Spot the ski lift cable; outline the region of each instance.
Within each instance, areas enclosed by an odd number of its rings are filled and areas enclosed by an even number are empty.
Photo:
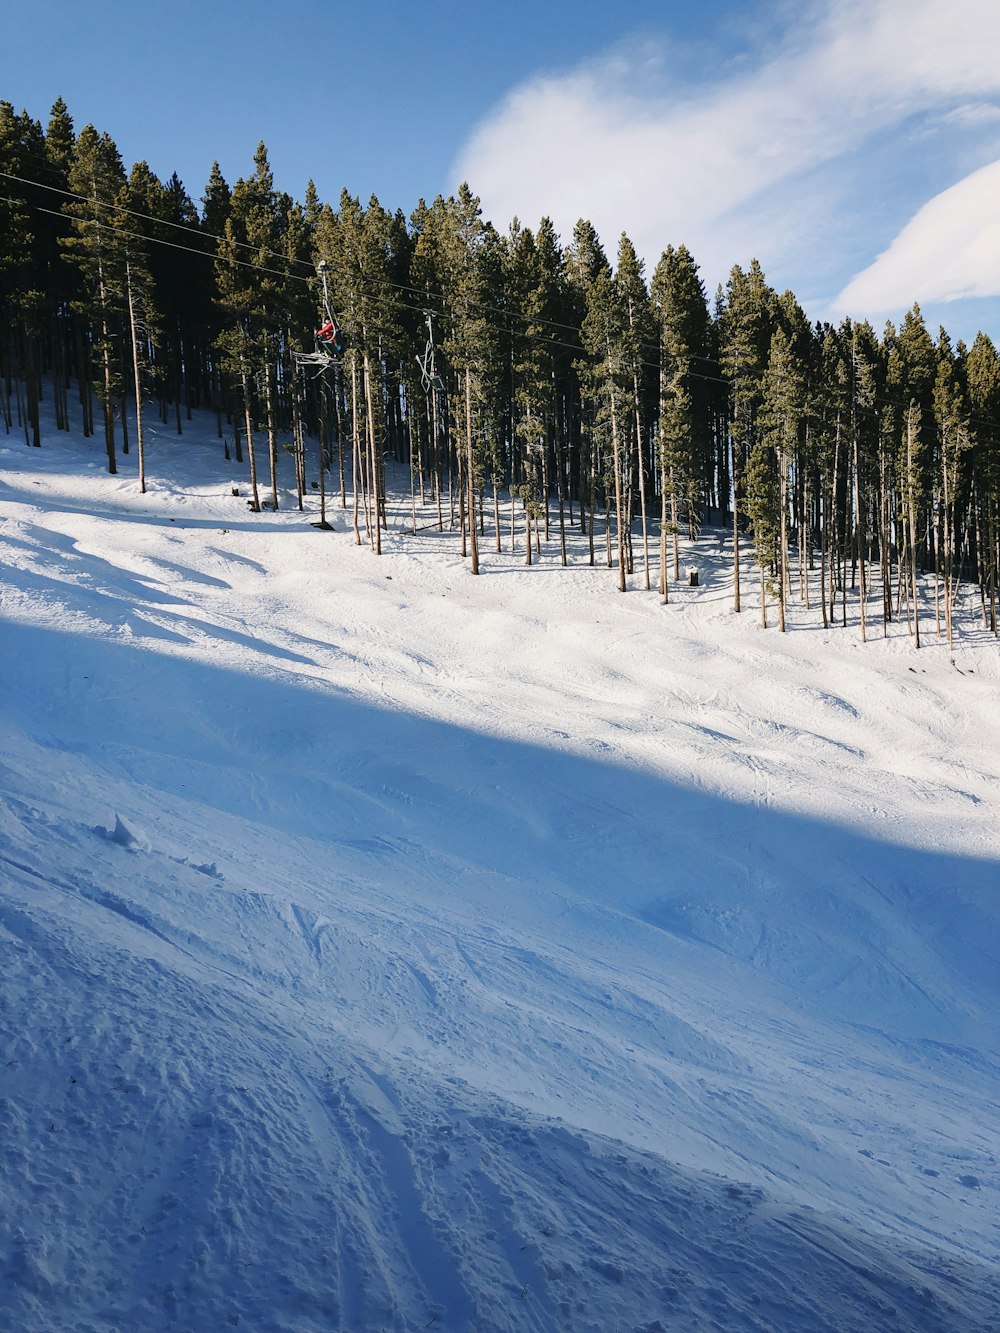
[[[104,208],[112,209],[161,226],[169,226],[195,238],[220,242],[223,237],[109,202],[0,170],[0,177]],[[529,316],[496,307],[473,303],[474,307],[484,313],[499,314],[526,324],[534,323],[576,332],[575,326],[540,316]],[[248,242],[233,241],[238,247],[273,256],[289,263],[312,267],[311,262],[285,253],[255,246]],[[426,295],[425,290],[384,278],[377,280],[387,287],[417,295]],[[67,216],[60,211],[46,210],[27,201],[4,197],[5,202],[33,207],[39,211],[62,217]],[[728,379],[688,371],[690,377],[708,381],[729,384]],[[264,272],[294,280],[296,275],[250,265],[257,272]],[[691,352],[690,359],[713,364],[718,364],[718,358]],[[138,238],[150,243],[168,245],[172,244],[160,238],[145,237],[140,234]],[[882,405],[906,406],[900,401],[880,397]],[[214,261],[220,258],[201,249],[192,251]],[[994,425],[998,423],[976,419],[979,424]],[[649,369],[658,368],[649,363],[638,363]],[[240,263],[235,260],[219,260],[219,262]],[[569,346],[552,340],[554,346]],[[417,307],[403,306],[411,311]],[[182,250],[190,247],[175,246]]]
[[[90,196],[25,178],[0,170],[0,177],[38,188],[102,208],[109,209],[161,226],[172,227],[198,239],[221,242],[227,239],[216,234],[193,228]],[[501,315],[508,319],[514,318],[523,324],[541,324],[554,328],[575,332],[573,325],[539,316],[529,316],[510,310],[473,302],[472,307],[484,313]],[[258,254],[270,255],[286,262],[311,267],[310,261],[264,247],[233,239],[230,243]],[[417,295],[425,295],[424,290],[384,278],[377,280],[387,287]],[[203,250],[191,250],[217,262],[239,263],[235,260],[224,260]],[[691,352],[691,359],[714,364],[717,359]],[[140,234],[139,238],[150,243],[172,244],[159,238],[145,237]],[[43,212],[54,212],[23,201],[8,199],[7,202],[24,203]],[[276,270],[250,265],[257,272],[275,274]],[[288,273],[277,273],[287,279],[296,276]],[[553,340],[552,346],[565,346]],[[55,216],[66,216],[59,211]],[[705,380],[713,377],[699,376]]]
[[[0,177],[38,188],[99,207],[114,210],[159,226],[169,226],[197,239],[219,242],[227,239],[219,235],[160,218],[137,210],[121,207],[117,204],[1,171]],[[540,316],[528,316],[509,310],[472,302],[474,308],[483,312],[513,318],[524,324],[534,323],[575,332],[574,325]],[[234,239],[232,243],[240,248],[250,250],[257,254],[266,254],[298,265],[312,267],[311,261]],[[378,280],[385,286],[415,295],[426,295],[425,290],[384,278]],[[714,358],[692,353],[692,359],[713,363]],[[157,238],[144,238],[153,243],[170,244]],[[194,252],[215,259],[219,257],[200,250]],[[257,271],[273,272],[273,270],[257,269]],[[8,200],[16,203],[25,201]]]
[[[25,178],[0,170],[0,177],[67,197],[90,205],[112,210],[163,227],[169,227],[182,232],[189,237],[218,243],[226,238],[217,234],[150,214],[91,196]],[[240,248],[281,258],[291,263],[312,267],[311,262],[282,252],[256,246],[249,242],[234,240],[234,244]],[[206,251],[195,251],[212,258],[218,257]],[[67,217],[61,211],[58,216]]]
[[[89,224],[147,244],[158,245],[190,253],[214,263],[221,263],[246,269],[255,273],[279,277],[286,281],[299,282],[309,285],[314,280],[301,275],[261,266],[234,258],[223,258],[200,249],[122,229],[94,219],[87,219]],[[528,342],[570,351],[587,357],[587,349],[580,344],[566,342],[539,334],[523,335]],[[26,200],[0,194],[0,201],[31,209],[40,213],[65,219],[67,215],[61,210],[49,209]],[[731,381],[722,375],[710,375],[696,371],[688,371],[688,378],[731,387]],[[905,409],[908,405],[905,400],[879,395],[873,400],[873,406],[891,406]],[[1000,427],[1000,420],[970,416],[969,423],[993,428]],[[638,369],[659,370],[659,361],[640,360],[635,363]],[[380,285],[415,292],[420,290],[380,278]],[[426,307],[399,301],[400,308],[415,312],[424,313]],[[505,313],[509,315],[515,312],[503,312],[494,307],[478,305],[474,307],[485,313]],[[308,262],[281,255],[277,252],[267,251],[265,253],[275,254],[289,262],[302,263]],[[88,200],[86,196],[75,196],[70,192],[61,190],[56,192],[96,203],[101,201]],[[156,222],[160,221],[145,214],[132,214]],[[212,238],[210,233],[193,233],[203,238]],[[517,316],[525,322],[530,322],[530,317]],[[571,330],[572,325],[558,325]],[[696,357],[700,360],[714,360],[710,358]],[[9,173],[0,172],[0,176],[9,176]],[[191,229],[180,228],[190,233]],[[42,187],[50,190],[56,187]]]

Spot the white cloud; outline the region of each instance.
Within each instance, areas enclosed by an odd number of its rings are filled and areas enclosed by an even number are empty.
[[[579,216],[589,217],[612,252],[621,229],[627,230],[642,254],[653,263],[666,243],[686,242],[711,280],[724,277],[730,265],[756,254],[767,264],[802,246],[801,222],[813,225],[838,185],[827,167],[860,151],[866,141],[920,112],[969,108],[1000,93],[1000,4],[995,0],[873,0],[829,0],[811,6],[778,46],[760,55],[755,68],[731,67],[693,88],[671,73],[669,58],[660,61],[658,95],[650,97],[651,65],[648,48],[623,48],[567,73],[540,76],[515,89],[471,137],[455,166],[454,179],[467,179],[482,197],[486,213],[501,227],[515,214],[530,224],[547,213],[566,237]],[[807,239],[818,249],[826,238],[818,234]]]
[[[915,214],[892,243],[869,267],[854,277],[834,302],[840,311],[882,313],[906,308],[915,300],[922,303],[991,296],[1000,293],[1000,160],[976,171],[928,202]]]

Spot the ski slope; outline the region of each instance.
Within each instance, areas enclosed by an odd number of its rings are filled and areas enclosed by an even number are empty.
[[[41,450],[0,439],[0,1329],[26,1333],[188,1330],[654,1333],[658,1330],[994,1330],[1000,1327],[1000,650],[967,611],[952,662],[933,634],[918,653],[898,627],[861,645],[857,628],[821,630],[816,611],[794,607],[788,635],[760,631],[749,567],[743,615],[733,616],[726,538],[709,532],[689,551],[702,586],[673,588],[667,608],[634,575],[622,597],[608,568],[587,568],[578,536],[566,571],[553,541],[535,567],[481,539],[482,576],[471,578],[453,533],[410,532],[409,494],[394,495],[381,559],[355,542],[349,514],[333,507],[334,533],[317,531],[318,505],[249,514],[245,478],[205,420],[151,431],[144,496],[127,457],[109,478],[100,443],[49,433]]]

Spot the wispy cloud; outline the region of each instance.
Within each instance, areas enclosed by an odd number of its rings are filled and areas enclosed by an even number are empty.
[[[831,0],[809,6],[774,46],[758,52],[754,62],[728,63],[722,51],[712,73],[692,86],[664,47],[659,62],[651,60],[648,45],[625,46],[568,72],[542,75],[517,88],[472,135],[455,166],[455,179],[468,178],[499,226],[516,214],[530,223],[547,213],[566,236],[579,216],[591,218],[610,248],[624,228],[651,263],[667,243],[688,243],[711,282],[724,277],[730,265],[756,254],[767,264],[802,269],[810,254],[818,270],[826,270],[826,299],[858,268],[857,221],[836,216],[850,176],[856,190],[861,156],[921,116],[932,116],[959,137],[992,125],[993,99],[1000,95],[1000,3],[987,0]],[[878,200],[879,181],[868,184],[884,228],[863,261],[892,233],[893,200]],[[848,232],[855,238],[853,259],[830,254]],[[911,187],[909,212],[919,203],[927,181]],[[955,216],[944,208],[925,225],[945,225]],[[988,285],[1000,292],[1000,277],[994,266]],[[905,248],[898,262],[900,281],[905,280]]]
[[[943,118],[945,124],[956,125],[963,127],[989,125],[1000,121],[1000,105],[990,102],[979,102],[960,105],[947,112]]]

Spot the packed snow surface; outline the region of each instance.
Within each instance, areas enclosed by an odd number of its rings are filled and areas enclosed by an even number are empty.
[[[656,1330],[987,1330],[1000,1328],[1000,931],[1000,653],[967,592],[953,662],[928,621],[919,653],[900,626],[822,630],[817,609],[795,602],[787,635],[758,629],[755,579],[744,569],[744,613],[733,615],[729,546],[711,530],[686,550],[701,586],[672,585],[669,606],[643,587],[640,562],[626,596],[576,533],[565,570],[553,539],[531,569],[485,531],[478,579],[426,505],[413,535],[407,476],[396,479],[381,558],[353,538],[350,509],[332,508],[333,533],[319,530],[316,492],[301,514],[287,488],[278,512],[249,513],[245,469],[226,461],[210,420],[193,421],[181,436],[151,431],[148,493],[139,494],[130,456],[108,477],[101,443],[49,432],[42,449],[0,440],[0,1328],[17,1333],[157,1333],[162,1330],[650,1333]]]

